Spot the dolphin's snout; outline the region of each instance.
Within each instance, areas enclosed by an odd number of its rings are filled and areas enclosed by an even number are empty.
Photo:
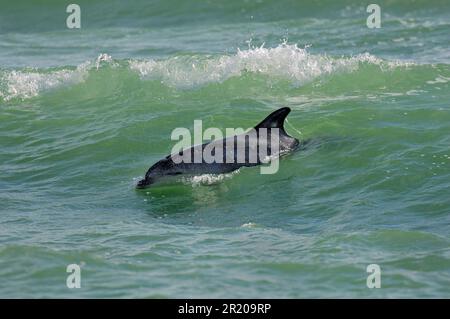
[[[139,181],[136,186],[137,189],[142,189],[147,187],[151,184],[151,180],[149,179],[143,179]]]

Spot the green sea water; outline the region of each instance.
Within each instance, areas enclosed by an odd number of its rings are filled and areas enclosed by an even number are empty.
[[[367,3],[356,1],[121,1],[77,1],[81,8],[81,29],[66,28],[66,2],[53,0],[31,1],[1,1],[0,20],[0,297],[63,298],[95,297],[145,298],[192,297],[306,298],[450,297],[450,7],[448,1],[377,1],[381,9],[381,29],[367,28]],[[193,128],[194,119],[203,120],[203,127],[252,127],[276,108],[290,106],[288,133],[300,139],[312,139],[307,148],[281,159],[279,173],[261,176],[259,168],[245,168],[229,175],[202,175],[138,192],[134,186],[152,164],[170,152],[175,142],[169,138],[175,127]],[[66,288],[67,264],[81,265],[81,289]],[[366,284],[368,264],[378,264],[381,269],[381,289],[369,289]]]

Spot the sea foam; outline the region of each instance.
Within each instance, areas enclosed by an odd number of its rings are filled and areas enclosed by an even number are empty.
[[[43,72],[37,70],[29,71],[18,71],[16,70],[6,71],[0,74],[0,96],[6,101],[16,98],[25,99],[31,98],[37,96],[41,92],[60,87],[80,83],[88,76],[88,69],[84,63],[73,70],[66,69]]]
[[[383,68],[390,68],[409,64],[405,62],[395,61],[388,62],[366,53],[350,57],[333,58],[323,54],[310,54],[306,48],[299,48],[296,44],[291,45],[284,43],[272,48],[258,47],[245,50],[238,50],[235,55],[207,56],[176,56],[163,60],[129,61],[130,68],[135,71],[144,79],[160,80],[164,84],[178,88],[189,88],[216,82],[222,82],[232,77],[239,76],[246,72],[258,73],[288,80],[298,86],[311,81],[318,77],[338,72],[351,72],[357,70],[361,63],[366,63],[378,65]]]
[[[13,70],[8,70],[0,71],[0,96],[3,100],[8,101],[15,98],[24,99],[28,99],[37,96],[42,92],[66,86],[78,84],[84,82],[87,78],[91,69],[98,70],[103,64],[114,64],[112,57],[102,52],[95,61],[87,61],[79,65],[75,68],[64,68],[57,70],[39,70],[35,69]]]

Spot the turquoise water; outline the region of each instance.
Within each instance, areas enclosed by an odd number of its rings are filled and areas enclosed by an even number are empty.
[[[450,8],[447,1],[380,1],[382,24],[380,30],[366,27],[367,9],[357,1],[316,1],[309,5],[295,1],[77,1],[81,8],[81,30],[67,30],[65,4],[55,1],[2,2],[0,24],[0,297],[98,297],[245,297],[286,298],[321,297],[450,297],[450,104]],[[288,132],[299,139],[312,139],[308,148],[282,159],[277,175],[261,175],[258,168],[245,168],[231,175],[190,177],[173,184],[137,191],[134,187],[150,165],[169,153],[174,144],[169,137],[175,127],[193,128],[193,120],[202,119],[204,127],[252,127],[277,107],[290,106]],[[66,288],[66,266],[73,263],[81,265],[81,289]],[[366,288],[366,266],[375,263],[381,267],[381,289]]]

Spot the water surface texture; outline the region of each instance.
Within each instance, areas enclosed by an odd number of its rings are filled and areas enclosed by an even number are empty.
[[[377,1],[381,8],[381,29],[368,29],[366,7],[358,1],[222,1],[77,1],[81,8],[81,29],[67,29],[65,1],[1,1],[0,23],[0,297],[64,298],[227,297],[271,298],[338,297],[450,297],[450,7],[447,1]],[[188,177],[174,184],[137,191],[135,185],[151,164],[168,154],[175,142],[169,137],[175,127],[193,128],[194,119],[203,120],[204,127],[252,127],[277,107],[290,106],[288,133],[298,138],[313,140],[307,149],[283,158],[277,175],[261,175],[258,168],[245,168],[229,175]],[[66,288],[67,264],[81,264],[81,289]],[[380,265],[382,288],[369,290],[366,285],[368,264]]]

